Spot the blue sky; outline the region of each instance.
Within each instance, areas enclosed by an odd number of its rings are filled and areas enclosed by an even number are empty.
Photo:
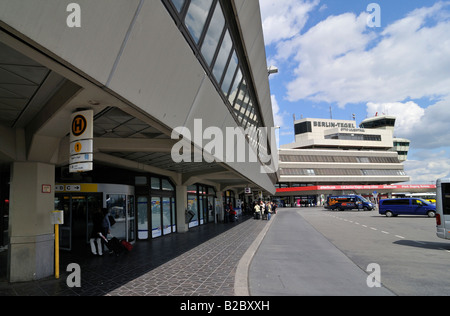
[[[412,147],[405,168],[413,183],[430,183],[441,177],[450,176],[450,1],[388,0],[377,1],[357,0],[260,0],[268,64],[279,68],[279,73],[270,77],[272,100],[276,125],[280,125],[280,144],[294,142],[293,117],[330,118],[331,106],[333,119],[351,119],[354,113],[358,124],[367,117],[373,116],[378,112],[397,116],[395,136],[411,139]],[[367,22],[378,12],[366,11],[371,3],[379,5],[380,27],[370,27]]]

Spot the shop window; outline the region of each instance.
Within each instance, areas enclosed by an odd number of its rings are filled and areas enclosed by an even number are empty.
[[[193,216],[190,222],[189,223],[189,228],[195,227],[199,225],[198,210],[198,203],[197,194],[188,194],[188,205],[187,210],[188,212],[192,212]]]
[[[148,229],[148,198],[146,197],[139,197],[137,198],[138,228],[138,238],[141,240],[145,240],[149,238]]]
[[[108,194],[107,197],[107,207],[109,211],[109,215],[113,217],[116,222],[112,228],[111,226],[111,235],[117,238],[126,240],[127,238],[126,234],[127,230],[126,221],[127,218],[126,213],[126,195],[114,194]]]
[[[156,238],[162,236],[161,217],[161,201],[160,197],[152,197],[151,202],[151,210],[152,230],[152,238]]]
[[[162,208],[162,224],[164,236],[172,233],[172,228],[171,209],[171,202],[169,197],[163,197],[162,200],[163,201]]]

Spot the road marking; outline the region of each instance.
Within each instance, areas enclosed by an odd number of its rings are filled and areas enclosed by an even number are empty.
[[[368,225],[361,224],[358,222],[354,222],[350,220],[345,219],[337,216],[332,215],[328,215],[334,218],[338,219],[342,221],[349,222],[357,225],[361,225],[362,227],[369,228],[375,231],[379,231],[378,230],[377,228],[366,226]],[[394,236],[400,239],[406,239],[406,237],[400,235],[396,235]],[[450,253],[450,250],[449,250],[442,248],[437,248],[437,249],[445,251],[445,252]],[[413,241],[419,244],[425,245],[426,244],[425,242],[415,241]],[[388,235],[390,235],[390,232],[385,231],[381,230],[382,233]]]

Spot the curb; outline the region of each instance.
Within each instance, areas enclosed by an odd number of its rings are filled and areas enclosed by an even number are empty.
[[[254,256],[259,248],[260,245],[271,225],[276,220],[277,216],[273,216],[272,219],[266,225],[245,253],[239,262],[236,270],[235,279],[234,290],[235,296],[250,296],[249,281],[249,269]]]

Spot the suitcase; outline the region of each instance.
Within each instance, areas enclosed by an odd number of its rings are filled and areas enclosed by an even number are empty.
[[[124,249],[128,251],[129,253],[133,248],[132,244],[124,240],[122,240],[121,243]]]
[[[121,242],[115,237],[113,237],[113,238],[109,240],[107,245],[110,250],[114,252],[117,256],[121,253],[123,252],[124,248]]]

